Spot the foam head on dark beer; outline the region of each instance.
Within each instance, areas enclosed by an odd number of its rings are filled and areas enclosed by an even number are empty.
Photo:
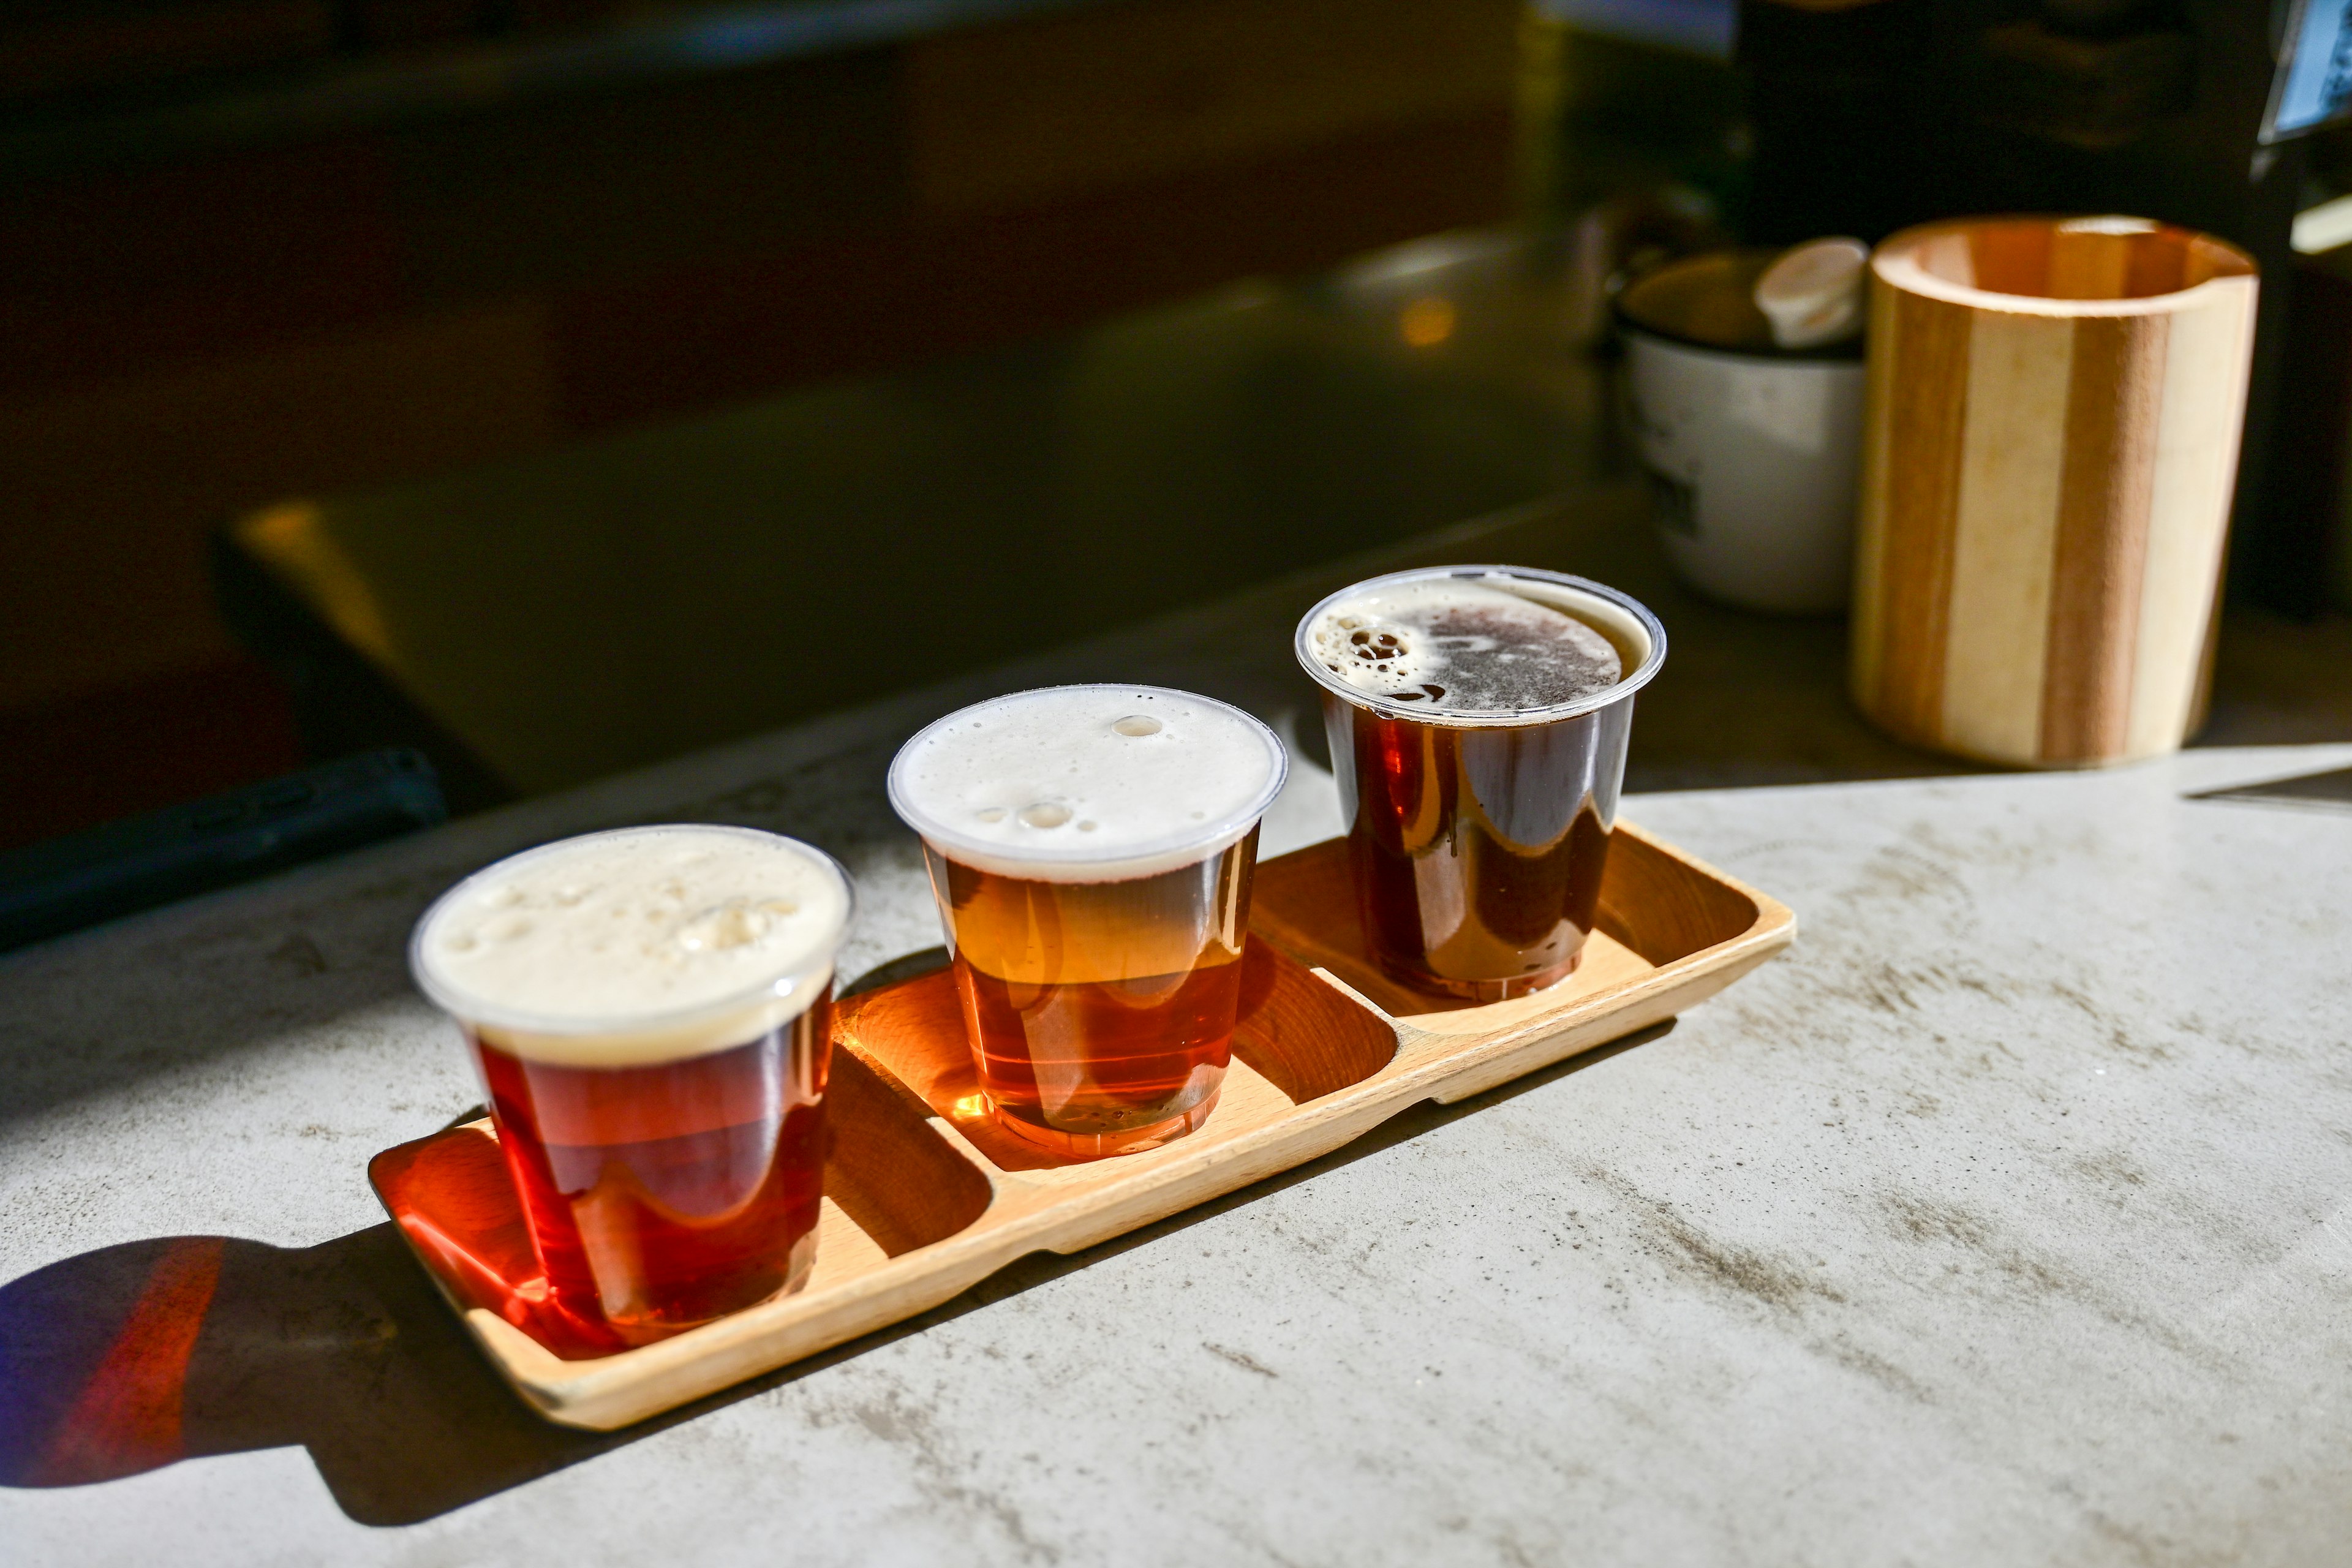
[[[449,890],[419,924],[412,948],[412,965],[425,992],[489,1042],[520,1056],[580,1066],[625,1066],[680,1058],[738,1045],[806,1011],[831,978],[832,959],[851,914],[851,891],[833,860],[794,840],[748,829],[702,824],[593,833],[501,860]]]
[[[1374,582],[1322,607],[1304,630],[1305,651],[1333,680],[1362,696],[1446,715],[1502,715],[1558,707],[1607,691],[1628,673],[1617,643],[1592,623],[1625,618],[1604,601],[1546,602],[1573,592],[1537,579],[1434,574]]]
[[[1445,726],[1536,724],[1611,703],[1652,679],[1665,658],[1665,635],[1656,617],[1620,592],[1580,578],[1519,566],[1430,566],[1367,580],[1323,600],[1298,623],[1297,662],[1328,691],[1388,717],[1422,717]]]
[[[920,732],[901,750],[889,771],[890,797],[902,817],[940,853],[982,869],[1037,880],[1108,881],[1152,875],[1197,862],[1237,841],[1254,826],[1282,786],[1287,762],[1279,740],[1260,721],[1226,703],[1184,692],[1146,686],[1087,685],[1017,692],[952,713]]]

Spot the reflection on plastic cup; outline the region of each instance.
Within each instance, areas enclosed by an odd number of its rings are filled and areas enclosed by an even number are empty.
[[[1664,632],[1650,611],[1619,591],[1568,574],[1503,566],[1452,566],[1373,578],[1327,598],[1301,621],[1295,644],[1301,665],[1322,685],[1326,725],[1349,826],[1349,853],[1361,926],[1371,958],[1392,978],[1421,991],[1489,1003],[1555,984],[1574,969],[1595,920],[1637,691],[1663,665]],[[1512,637],[1565,637],[1544,616],[1569,618],[1608,652],[1582,689],[1556,701],[1462,703],[1478,660],[1515,669],[1532,658]],[[1372,653],[1425,639],[1428,658],[1384,692],[1350,679],[1331,652],[1340,636],[1370,635]],[[1533,616],[1491,611],[1496,595],[1537,607]],[[1394,661],[1372,667],[1375,677],[1407,667]],[[1454,597],[1476,613],[1445,609]]]
[[[632,1343],[649,1342],[801,1286],[814,1262],[824,1160],[823,1107],[829,1061],[833,962],[855,910],[850,879],[835,860],[794,840],[742,827],[684,826],[614,830],[548,845],[495,864],[447,891],[417,924],[410,952],[419,986],[455,1017],[468,1038],[548,1286],[561,1307]]]

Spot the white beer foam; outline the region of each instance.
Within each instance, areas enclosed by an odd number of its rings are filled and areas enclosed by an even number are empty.
[[[672,1059],[742,1043],[803,1013],[824,987],[852,908],[849,889],[832,861],[796,841],[750,829],[691,825],[621,830],[567,840],[497,863],[447,892],[419,924],[411,952],[419,985],[494,1045],[530,1058],[586,1066],[622,1066]]]
[[[965,864],[1010,876],[1055,881],[1120,881],[1190,865],[1243,837],[1279,792],[1288,762],[1278,739],[1259,721],[1224,703],[1165,688],[1094,685],[1045,689],[1003,696],[947,716],[909,741],[892,763],[890,797],[901,816],[937,849]]]
[[[1326,607],[1306,630],[1307,651],[1334,679],[1364,695],[1441,714],[1499,714],[1559,705],[1605,690],[1623,678],[1622,661],[1613,643],[1583,619],[1529,595],[1552,585],[1539,582],[1514,583],[1519,593],[1469,577],[1431,576],[1374,584]]]

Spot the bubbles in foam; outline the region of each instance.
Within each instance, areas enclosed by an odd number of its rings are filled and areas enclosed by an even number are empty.
[[[476,1021],[528,1018],[551,1030],[582,1029],[724,1005],[783,977],[801,976],[810,995],[821,985],[849,911],[849,893],[835,866],[805,846],[772,835],[720,826],[680,826],[590,835],[533,851],[492,867],[446,894],[420,926],[414,952],[420,981],[450,1010]]]
[[[1166,689],[1108,685],[1055,688],[1009,695],[947,717],[908,742],[891,767],[889,793],[901,816],[936,847],[962,862],[1016,876],[1059,880],[1108,880],[1145,875],[1196,861],[1247,832],[1280,787],[1287,764],[1278,739],[1249,715],[1221,702]]]
[[[1598,693],[1617,683],[1624,672],[1616,647],[1597,630],[1566,611],[1473,579],[1440,576],[1373,585],[1324,610],[1307,631],[1310,655],[1337,679],[1365,694],[1441,712],[1498,713],[1556,706]]]

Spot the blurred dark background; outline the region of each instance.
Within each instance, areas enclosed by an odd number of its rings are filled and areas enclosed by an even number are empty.
[[[229,635],[205,565],[211,531],[250,508],[453,470],[781,391],[1036,337],[1254,275],[1307,273],[1381,244],[1508,214],[1516,7],[1505,0],[1133,0],[1112,4],[627,5],[596,0],[19,0],[0,17],[0,757],[10,842],[292,767],[300,746],[285,685]]]
[[[2232,566],[2246,613],[2311,621],[2344,601],[2342,454],[2352,383],[2352,216],[2327,205],[2352,187],[2340,132],[2275,136],[2277,70],[2303,8],[2230,0],[16,0],[0,13],[0,840],[17,846],[384,744],[425,750],[459,810],[572,783],[1043,645],[1620,470],[1601,307],[1628,268],[1735,237],[1774,242],[1991,207],[2132,211],[2221,232],[2262,257],[2266,313]],[[853,632],[876,608],[841,607],[841,585],[887,572],[935,639],[849,687],[810,677],[776,626],[814,600]],[[737,694],[696,707],[692,660],[655,659],[690,627],[766,626],[732,648]],[[684,684],[595,702],[656,663]]]

